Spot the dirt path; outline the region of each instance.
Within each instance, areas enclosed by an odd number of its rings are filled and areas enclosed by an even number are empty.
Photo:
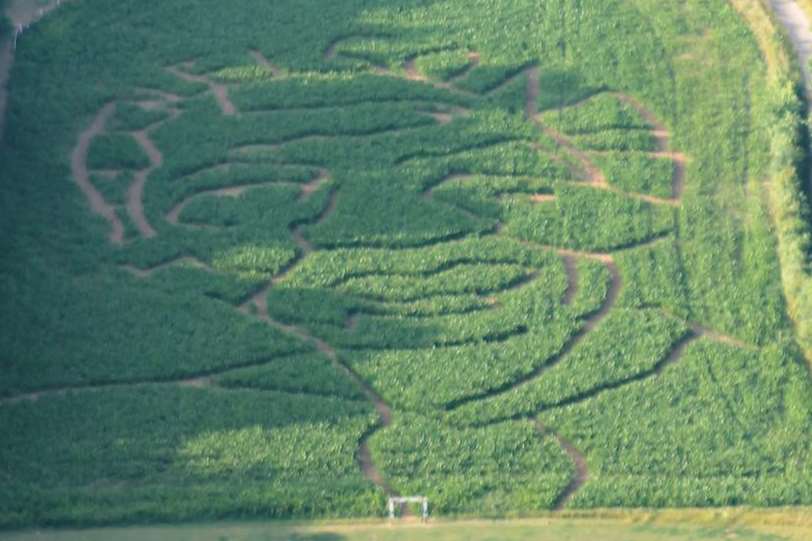
[[[667,128],[657,117],[652,111],[647,108],[635,98],[626,94],[620,93],[613,94],[620,100],[634,108],[645,121],[655,129],[652,132],[657,142],[658,151],[648,154],[655,158],[668,159],[672,160],[674,167],[674,171],[672,179],[672,200],[677,201],[681,200],[684,190],[685,170],[687,159],[685,154],[671,150],[670,132]]]
[[[228,89],[226,85],[216,82],[205,76],[200,75],[196,75],[183,71],[177,67],[167,67],[166,70],[171,74],[187,82],[199,83],[206,84],[216,99],[224,115],[229,116],[233,116],[237,114],[237,109],[231,101],[228,94]],[[185,66],[189,66],[188,62]]]
[[[579,286],[578,281],[577,260],[574,256],[566,254],[559,254],[559,256],[562,260],[567,278],[567,287],[561,301],[563,305],[571,305],[577,294]]]
[[[548,428],[538,420],[535,422],[536,430],[542,435],[550,435],[556,439],[559,445],[565,452],[575,467],[575,472],[570,482],[558,496],[555,501],[553,507],[553,511],[560,511],[566,506],[576,493],[589,479],[588,466],[584,455],[573,445],[566,439]]]
[[[214,272],[207,264],[194,257],[188,256],[182,256],[154,266],[146,269],[139,268],[132,265],[123,265],[120,267],[138,278],[148,278],[158,271],[168,268],[178,266],[189,266],[205,270],[209,272]]]
[[[392,422],[392,412],[390,407],[374,390],[371,386],[348,365],[340,359],[334,348],[324,341],[312,335],[301,327],[278,322],[271,318],[268,312],[267,295],[260,297],[253,297],[242,309],[246,312],[250,313],[248,306],[253,305],[256,311],[255,316],[286,334],[293,336],[316,347],[317,350],[326,356],[337,370],[347,376],[354,383],[373,404],[379,416],[379,423],[360,438],[356,456],[357,461],[365,477],[378,486],[389,496],[394,496],[398,495],[388,484],[380,471],[375,464],[368,446],[368,441],[378,430],[390,426]]]
[[[564,360],[608,315],[616,302],[622,287],[622,280],[619,272],[611,257],[604,254],[587,254],[586,257],[602,262],[608,268],[611,278],[610,285],[606,298],[600,308],[586,319],[582,327],[566,341],[557,354],[553,355],[547,362],[542,364],[532,371],[524,375],[492,389],[455,400],[446,404],[445,411],[452,411],[469,403],[492,398],[515,390],[538,379],[546,372]],[[573,257],[584,255],[566,250],[560,250],[558,255]]]
[[[140,170],[135,174],[134,179],[127,193],[127,200],[126,205],[128,212],[134,223],[143,237],[148,238],[154,237],[156,233],[146,218],[143,209],[143,194],[145,185],[148,178],[151,173],[162,165],[163,161],[163,156],[151,140],[149,136],[149,130],[142,130],[133,133],[133,136],[149,158],[150,164],[147,168]]]
[[[119,245],[123,243],[124,229],[123,224],[118,216],[114,207],[109,204],[91,182],[88,170],[87,161],[88,152],[92,140],[104,131],[106,123],[115,111],[115,103],[109,103],[102,108],[88,127],[81,133],[71,156],[71,168],[73,178],[88,201],[93,212],[103,217],[109,222],[111,229],[108,237],[111,242]]]
[[[536,118],[538,114],[538,100],[540,93],[540,69],[537,67],[532,67],[528,72],[528,79],[526,93],[525,109],[526,119],[532,123],[537,124]]]
[[[203,190],[186,197],[172,207],[165,217],[166,221],[172,225],[190,225],[180,223],[179,219],[181,214],[186,207],[197,198],[208,196],[222,198],[228,197],[235,198],[240,196],[250,189],[266,186],[291,185],[295,183],[279,182],[271,181],[269,182],[263,182],[244,184],[222,188],[218,188]]]
[[[793,0],[769,0],[769,4],[776,18],[784,27],[797,56],[803,77],[807,94],[807,99],[812,99],[812,73],[809,62],[812,58],[812,33],[810,22],[804,10]]]
[[[281,75],[281,71],[278,67],[273,64],[258,50],[251,50],[250,53],[252,57],[256,60],[257,64],[266,69],[273,75],[271,76],[277,77]]]
[[[112,382],[104,382],[74,385],[64,385],[40,389],[13,396],[0,399],[0,406],[38,400],[44,397],[52,397],[63,396],[71,392],[77,392],[97,390],[136,388],[160,385],[171,386],[196,387],[214,387],[214,378],[247,368],[260,367],[279,361],[282,357],[273,358],[247,362],[222,368],[199,372],[177,377],[136,379],[128,381]],[[229,390],[225,387],[218,387],[218,389]],[[300,390],[294,394],[301,394]]]
[[[379,415],[379,423],[361,437],[356,454],[356,459],[364,476],[390,496],[399,495],[388,484],[380,471],[376,466],[369,450],[368,441],[378,430],[390,426],[392,422],[392,412],[390,407],[361,376],[356,373],[349,365],[342,361],[333,347],[323,340],[311,334],[306,330],[296,325],[285,324],[275,320],[270,316],[267,299],[270,289],[277,284],[307,256],[314,251],[312,244],[303,237],[302,228],[306,225],[323,223],[337,208],[338,190],[333,190],[326,206],[313,222],[295,224],[291,229],[291,234],[300,251],[299,255],[286,270],[273,278],[238,309],[244,313],[253,316],[285,333],[311,345],[328,358],[337,371],[347,376],[362,392],[373,405]],[[322,170],[315,180],[321,183],[331,181],[328,171]]]

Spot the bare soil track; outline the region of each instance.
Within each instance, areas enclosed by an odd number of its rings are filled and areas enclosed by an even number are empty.
[[[237,109],[231,101],[228,94],[228,89],[226,85],[214,81],[209,77],[201,75],[195,75],[182,70],[181,67],[189,69],[193,64],[193,62],[183,64],[180,68],[176,66],[165,68],[169,73],[187,82],[200,83],[206,84],[216,99],[224,115],[232,116],[237,114]]]
[[[550,434],[557,440],[561,448],[563,449],[574,465],[575,471],[571,481],[557,497],[553,506],[553,510],[558,511],[563,510],[575,494],[589,479],[588,465],[584,456],[578,449],[567,440],[561,436],[547,429],[540,421],[535,421],[536,430],[543,436]]]
[[[110,226],[109,240],[115,244],[123,244],[124,230],[123,224],[118,216],[114,207],[109,204],[91,182],[87,162],[88,153],[92,140],[104,131],[106,123],[115,111],[115,103],[107,103],[97,114],[90,125],[80,134],[71,156],[71,162],[72,176],[87,199],[92,211],[107,220]]]

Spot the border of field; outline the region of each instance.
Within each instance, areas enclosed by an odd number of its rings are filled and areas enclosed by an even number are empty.
[[[764,0],[729,0],[753,33],[767,65],[769,94],[768,98],[774,117],[770,131],[771,161],[768,180],[765,185],[767,202],[778,241],[778,254],[783,288],[789,315],[794,324],[796,339],[805,355],[808,364],[812,369],[812,280],[807,259],[811,246],[808,204],[802,188],[802,177],[799,170],[803,154],[801,127],[805,121],[802,115],[803,106],[798,93],[801,82],[794,68],[797,67],[784,34]],[[802,5],[812,12],[812,0],[803,0]]]
[[[104,528],[74,529],[53,528],[0,531],[0,539],[14,539],[27,534],[34,534],[43,539],[58,539],[59,533],[72,534],[90,533],[103,535],[128,530],[160,530],[164,528],[181,532],[189,528],[211,529],[218,534],[231,527],[266,527],[270,529],[285,530],[301,529],[302,539],[315,538],[322,533],[347,534],[358,531],[383,528],[404,533],[412,529],[428,530],[452,526],[477,530],[484,526],[536,526],[543,528],[552,524],[605,523],[630,526],[684,526],[715,529],[722,528],[748,528],[764,533],[780,531],[782,536],[790,534],[786,541],[807,539],[812,531],[812,507],[782,507],[769,509],[744,507],[721,507],[717,508],[619,509],[603,509],[550,512],[506,518],[475,517],[464,515],[431,519],[427,523],[405,519],[396,523],[383,519],[241,521],[196,522],[124,526]]]

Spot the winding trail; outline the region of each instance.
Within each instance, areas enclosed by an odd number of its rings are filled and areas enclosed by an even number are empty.
[[[310,181],[306,183],[301,183],[289,181],[264,181],[241,184],[219,188],[205,189],[194,193],[184,198],[173,206],[165,215],[166,221],[173,225],[180,225],[198,227],[194,225],[180,222],[180,216],[185,208],[196,199],[203,197],[229,197],[234,198],[239,197],[249,190],[270,186],[286,186],[295,187],[300,190],[299,200],[304,200],[308,198],[320,188],[331,180],[326,171],[320,170],[318,174]]]
[[[544,373],[558,364],[596,328],[608,315],[616,302],[622,287],[622,278],[612,258],[606,254],[585,254],[564,250],[558,250],[559,255],[572,257],[581,256],[601,262],[605,265],[610,274],[610,285],[605,300],[599,309],[587,318],[581,328],[568,339],[556,354],[533,370],[520,377],[488,390],[451,401],[446,404],[445,411],[452,411],[469,403],[491,398],[507,393],[536,380]]]
[[[588,481],[589,477],[588,467],[585,456],[573,445],[569,441],[558,434],[550,430],[538,420],[535,420],[535,429],[543,436],[550,435],[556,439],[573,464],[575,469],[574,474],[570,482],[557,497],[552,507],[554,511],[559,511],[563,510],[579,489]]]
[[[39,398],[64,396],[68,393],[95,390],[136,388],[159,385],[193,387],[210,387],[229,391],[228,387],[215,387],[214,378],[247,368],[261,367],[277,362],[287,356],[280,356],[267,359],[261,359],[175,377],[134,379],[127,381],[102,381],[94,383],[70,385],[62,385],[37,389],[13,396],[0,399],[0,406],[40,400]],[[309,393],[297,392],[289,394],[313,394]]]
[[[259,65],[269,71],[273,75],[271,76],[277,77],[281,75],[281,69],[273,64],[263,55],[261,51],[257,50],[252,50],[249,52]]]
[[[564,305],[571,305],[577,294],[579,288],[577,266],[577,259],[575,256],[568,254],[559,254],[559,256],[563,262],[564,267],[567,278],[567,286],[561,302]]]
[[[122,265],[121,268],[138,278],[142,279],[151,277],[155,273],[167,268],[179,266],[190,266],[196,268],[205,270],[213,273],[213,269],[199,259],[189,256],[182,256],[145,269],[139,268],[132,265]]]
[[[104,132],[106,124],[115,111],[115,103],[111,102],[107,104],[99,111],[90,125],[80,133],[78,141],[71,154],[71,169],[73,178],[88,201],[92,212],[101,216],[108,221],[111,230],[108,237],[113,244],[119,245],[123,244],[124,232],[124,227],[113,206],[109,204],[95,187],[90,179],[87,163],[88,154],[91,142],[97,136]]]
[[[254,316],[283,332],[312,345],[329,359],[337,371],[344,374],[359,387],[370,402],[374,405],[379,417],[379,423],[365,433],[359,442],[356,457],[359,466],[365,477],[379,487],[389,496],[394,496],[398,495],[387,482],[372,458],[368,443],[369,439],[379,430],[392,425],[392,414],[391,407],[375,392],[373,388],[348,365],[340,359],[335,349],[323,340],[314,336],[299,326],[285,324],[272,319],[268,313],[267,288],[253,297],[240,309],[246,313],[251,314],[251,305],[255,311]]]
[[[224,84],[218,83],[203,75],[196,75],[183,71],[175,66],[164,68],[171,74],[187,82],[200,83],[207,85],[214,96],[224,115],[229,116],[233,116],[237,114],[237,109],[231,101],[228,92],[228,87]],[[191,65],[189,62],[181,65],[187,67]]]
[[[110,242],[119,246],[124,243],[124,227],[115,206],[109,204],[92,183],[87,162],[90,147],[94,138],[105,132],[107,123],[116,110],[116,102],[111,102],[103,107],[88,128],[81,133],[71,155],[71,168],[73,176],[94,212],[104,217],[111,224]],[[152,124],[141,130],[129,132],[148,158],[149,166],[135,172],[132,182],[127,190],[125,208],[133,223],[144,238],[153,238],[156,232],[145,216],[143,205],[145,185],[151,173],[160,168],[163,162],[163,155],[150,138],[150,133],[164,124],[178,117],[182,112],[173,108],[168,108],[169,116]],[[92,170],[93,173],[112,180],[122,172],[118,170]],[[155,107],[164,107],[165,101],[155,102]]]
[[[672,201],[678,204],[683,195],[687,157],[684,153],[671,151],[670,133],[665,125],[647,108],[636,99],[626,94],[620,93],[614,93],[618,99],[634,108],[645,121],[654,128],[652,133],[657,143],[657,151],[648,153],[650,157],[669,159],[674,163],[674,171],[672,179]],[[663,201],[669,201],[658,198],[654,198]]]
[[[463,78],[478,64],[479,56],[471,52],[470,64],[458,75],[445,82],[432,81],[416,69],[416,56],[404,60],[402,73],[382,68],[372,69],[381,75],[404,78],[472,97],[481,97],[497,91],[521,76],[527,76],[525,117],[537,130],[554,140],[580,167],[590,185],[656,204],[679,206],[683,191],[686,156],[670,150],[670,134],[653,114],[631,96],[616,94],[617,98],[632,106],[652,127],[652,133],[657,142],[657,150],[648,155],[673,160],[672,199],[625,192],[610,185],[602,171],[590,158],[590,153],[579,149],[569,138],[544,124],[539,117],[537,104],[540,92],[539,67],[534,64],[523,68],[482,95],[455,88],[454,82]],[[301,326],[284,323],[271,318],[267,296],[273,287],[283,282],[289,273],[315,249],[302,233],[305,226],[323,223],[336,209],[339,193],[334,187],[322,211],[310,220],[290,224],[290,234],[297,247],[297,254],[287,267],[269,279],[236,309],[250,317],[255,318],[313,347],[327,357],[337,371],[347,376],[373,405],[378,415],[378,421],[358,442],[356,460],[365,477],[391,496],[397,495],[375,464],[368,445],[370,438],[378,431],[392,424],[392,408],[341,356],[333,346]],[[446,404],[446,410],[450,411],[469,403],[506,393],[535,380],[564,359],[596,329],[616,305],[623,286],[623,280],[612,253],[579,251],[527,243],[556,253],[563,262],[567,278],[567,287],[561,299],[563,306],[572,304],[579,290],[578,262],[585,259],[600,262],[609,272],[609,286],[605,299],[597,310],[581,318],[582,325],[563,345],[560,350],[531,372],[501,386]],[[113,207],[107,204],[90,182],[86,162],[90,141],[102,132],[115,104],[108,104],[81,135],[72,157],[74,177],[96,213],[105,217],[112,226],[111,242],[122,243],[123,227]],[[138,172],[128,192],[127,209],[143,237],[155,236],[155,231],[146,220],[142,206],[144,186],[150,173],[163,164],[163,156],[148,135],[160,122],[132,134],[149,158],[150,166]],[[566,404],[588,399],[600,393],[644,378],[658,375],[664,368],[679,361],[688,345],[702,336],[737,347],[748,347],[744,343],[695,324],[689,324],[690,330],[651,371],[571,397]],[[569,484],[556,499],[554,509],[559,510],[565,507],[589,478],[587,459],[571,442],[536,420],[535,427],[541,435],[554,437],[574,465],[575,472]],[[181,79],[208,85],[224,115],[237,115],[238,111],[228,96],[228,87],[205,76],[185,73],[191,63],[165,69]],[[184,208],[193,198],[204,196],[235,197],[255,187],[285,182],[263,182],[200,191],[175,204],[165,216],[170,224],[177,225]],[[181,257],[146,270],[129,266],[121,267],[139,278],[146,278],[159,269],[182,264],[191,264],[211,270],[206,264],[192,258]],[[301,186],[300,200],[307,198],[332,179],[327,169],[320,169],[315,178]],[[208,387],[213,385],[212,372],[167,382],[138,382],[134,384],[169,383],[193,387]],[[427,111],[439,123],[448,123],[467,110],[453,109],[449,112]],[[280,72],[258,51],[249,51],[258,64],[270,70],[275,77]],[[0,401],[0,405],[15,400],[35,399],[43,392],[67,392],[70,388],[40,391]],[[433,198],[433,189],[450,180],[468,178],[474,175],[450,175],[424,191],[424,198]],[[331,43],[324,52],[325,61],[336,58],[342,38]],[[531,202],[542,204],[556,200],[554,194],[527,194]],[[359,314],[349,314],[345,321],[347,332],[356,332]],[[268,150],[272,145],[249,145],[236,151]],[[533,279],[533,275],[511,287],[521,287]],[[634,247],[662,240],[656,237]],[[134,383],[104,385],[119,388]],[[231,167],[232,162],[213,167]],[[497,223],[495,230],[499,233],[502,223]],[[534,418],[539,412],[521,418]],[[278,149],[286,141],[272,147]]]
[[[311,334],[306,330],[298,326],[279,322],[270,317],[267,299],[270,289],[282,281],[291,270],[314,250],[313,245],[302,235],[302,228],[306,225],[323,223],[334,211],[337,206],[338,190],[333,190],[326,206],[314,221],[295,224],[291,228],[291,234],[300,251],[296,258],[285,271],[273,277],[270,281],[238,308],[241,312],[255,317],[277,329],[304,342],[312,345],[320,352],[328,358],[337,371],[346,375],[363,393],[373,405],[379,416],[379,422],[361,437],[356,454],[356,459],[362,472],[367,479],[382,489],[387,496],[398,496],[397,492],[391,487],[375,464],[367,442],[379,430],[392,425],[392,409],[363,378],[341,359],[334,348],[325,341]],[[330,175],[323,169],[316,179],[320,182],[330,181]],[[347,325],[353,325],[350,320]]]

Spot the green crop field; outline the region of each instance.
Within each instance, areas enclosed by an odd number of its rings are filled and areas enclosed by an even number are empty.
[[[812,505],[812,285],[807,262],[809,239],[801,183],[804,108],[783,43],[757,0],[279,0],[195,1],[73,0],[44,15],[19,37],[11,74],[0,169],[0,529],[244,519],[370,518],[384,515],[388,495],[426,495],[434,516],[528,516],[565,509]]]

